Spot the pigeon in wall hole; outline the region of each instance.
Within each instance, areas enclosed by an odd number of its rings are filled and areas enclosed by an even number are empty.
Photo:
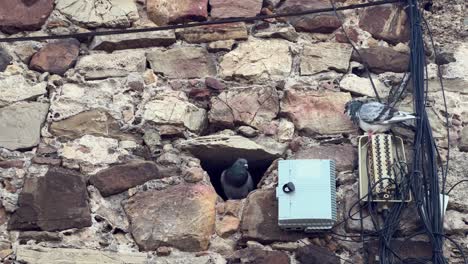
[[[228,199],[242,199],[246,197],[254,188],[252,178],[248,170],[248,163],[246,159],[238,158],[232,165],[232,166],[222,172],[221,177],[221,185],[225,194]]]
[[[384,104],[377,102],[367,102],[367,103],[356,100],[352,100],[346,103],[344,112],[350,117],[350,119],[370,136],[375,133],[382,133],[387,131],[394,125],[398,123],[414,119],[417,117],[409,113],[403,112]]]

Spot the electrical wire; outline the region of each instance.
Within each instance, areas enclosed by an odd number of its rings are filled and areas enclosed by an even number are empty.
[[[468,179],[463,179],[465,180],[461,180],[456,183],[450,188],[446,194],[449,195],[452,190],[458,185],[464,182],[468,182]]]

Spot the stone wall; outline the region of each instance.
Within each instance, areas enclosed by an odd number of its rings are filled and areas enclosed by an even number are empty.
[[[365,251],[358,239],[361,227],[358,221],[349,221],[335,229],[335,233],[351,236],[347,238],[329,233],[311,234],[283,232],[276,225],[277,209],[274,190],[277,179],[277,160],[291,158],[331,158],[337,160],[339,221],[344,218],[357,198],[356,138],[360,133],[343,113],[344,104],[352,98],[373,97],[374,93],[362,64],[364,59],[370,67],[377,90],[384,99],[394,94],[408,68],[408,19],[401,6],[389,5],[342,12],[345,32],[360,50],[361,57],[355,54],[341,27],[342,22],[331,13],[245,23],[238,23],[165,31],[40,42],[31,41],[1,44],[0,51],[0,258],[5,263],[258,263],[340,263],[340,258],[363,264]],[[78,33],[114,28],[141,28],[150,26],[329,7],[329,0],[145,0],[12,0],[0,6],[0,37],[10,37]],[[463,0],[426,1],[424,13],[434,32],[438,56],[427,48],[429,75],[429,112],[437,141],[445,155],[450,144],[451,161],[447,187],[465,178],[468,172],[468,65],[467,22]],[[248,158],[257,188],[244,200],[224,200],[217,192],[220,173],[239,157]],[[446,233],[466,250],[468,225],[467,185],[461,184],[451,192],[446,219]],[[416,236],[405,242],[395,241],[403,257],[427,257],[431,253],[424,236]],[[415,209],[410,206],[405,212],[397,236],[402,238],[421,230]],[[449,113],[444,112],[435,63],[441,64]],[[460,252],[448,241],[444,249],[452,264],[461,262]],[[411,86],[398,105],[403,109],[411,108]],[[411,150],[411,132],[398,128],[395,132],[403,137]],[[451,136],[448,142],[445,132],[444,115],[449,116]],[[375,255],[376,243],[367,244],[369,256]],[[363,227],[367,233],[372,231],[372,224],[366,219]],[[341,0],[337,5],[357,3],[353,0]]]

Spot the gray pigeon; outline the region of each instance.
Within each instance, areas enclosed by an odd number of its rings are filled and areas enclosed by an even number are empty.
[[[246,197],[254,188],[252,178],[248,170],[248,163],[246,159],[240,158],[234,162],[232,166],[222,172],[221,177],[221,185],[225,194],[228,199],[242,199]]]
[[[394,124],[417,118],[415,116],[409,113],[403,112],[396,109],[387,105],[377,102],[369,102],[365,103],[357,100],[352,100],[347,102],[345,106],[345,112],[355,124],[361,126],[359,127],[370,135],[374,133],[382,133],[388,131]]]

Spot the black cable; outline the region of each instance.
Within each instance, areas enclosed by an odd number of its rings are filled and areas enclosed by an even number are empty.
[[[358,49],[355,46],[345,30],[343,25],[344,23],[343,19],[340,17],[337,11],[340,8],[337,8],[334,2],[334,0],[330,0],[330,4],[332,5],[335,16],[339,19],[341,27],[341,29],[343,32],[346,38],[352,47],[353,51],[359,56],[368,76],[369,79],[374,92],[378,101],[381,102],[381,99],[374,83],[369,69],[369,66],[362,56]]]
[[[452,190],[458,185],[464,182],[468,182],[468,179],[463,179],[465,180],[461,180],[456,183],[450,188],[446,194],[449,195]]]
[[[33,41],[57,39],[78,38],[83,38],[97,36],[136,33],[159,31],[188,28],[211,25],[225,24],[243,22],[251,22],[261,20],[283,17],[301,16],[329,12],[333,12],[335,8],[319,8],[321,9],[303,10],[305,11],[286,13],[281,13],[269,15],[262,15],[253,17],[237,18],[230,18],[201,22],[181,24],[144,28],[116,30],[100,31],[59,35],[47,36],[16,37],[10,38],[1,38],[0,42]],[[336,10],[345,10],[361,8],[381,5],[399,2],[402,0],[383,0],[367,3],[350,5],[337,8]]]

